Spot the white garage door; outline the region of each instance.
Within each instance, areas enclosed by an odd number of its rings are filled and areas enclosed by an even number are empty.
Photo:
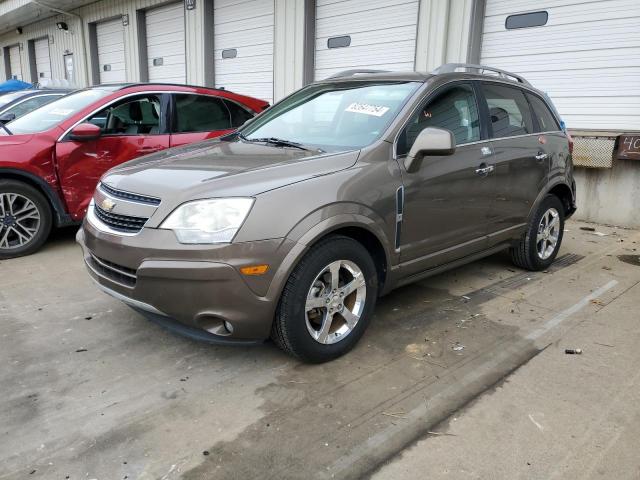
[[[271,102],[273,98],[274,0],[214,0],[214,63],[215,85],[239,93],[259,98]]]
[[[550,95],[569,128],[578,129],[640,129],[640,31],[638,27],[640,20],[640,2],[636,0],[607,0],[580,2],[573,0],[545,0],[536,2],[534,8],[529,0],[487,0],[481,54],[481,63],[522,74],[535,86]],[[545,25],[506,30],[505,21],[510,15],[538,11],[548,12],[548,19]],[[510,22],[535,20],[535,16],[511,18]]]
[[[18,45],[16,45],[9,48],[10,75],[10,78],[14,78],[19,80],[23,79],[22,75],[22,71],[20,53],[20,49]]]
[[[149,82],[186,83],[185,44],[185,28],[184,3],[180,2],[146,11],[146,25],[148,68]]]
[[[315,80],[323,79],[340,71],[358,68],[400,71],[410,71],[414,69],[415,59],[416,34],[418,14],[418,0],[316,0],[316,11]]]
[[[121,18],[99,23],[96,26],[98,63],[100,82],[102,84],[126,82],[126,73],[124,34],[124,29]]]
[[[34,46],[35,60],[37,82],[46,84],[52,77],[51,72],[51,66],[49,46],[49,38],[43,38],[34,41],[33,46]]]

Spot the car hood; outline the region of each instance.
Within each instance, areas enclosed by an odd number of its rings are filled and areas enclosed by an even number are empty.
[[[0,147],[8,145],[19,145],[24,144],[28,142],[33,138],[34,134],[18,134],[16,135],[0,135]]]
[[[292,148],[285,148],[262,144],[238,141],[232,142],[213,140],[167,150],[131,161],[109,171],[102,180],[105,184],[123,191],[158,197],[175,205],[191,199],[228,196],[251,196],[316,176],[327,174],[353,166],[360,150],[327,154]]]

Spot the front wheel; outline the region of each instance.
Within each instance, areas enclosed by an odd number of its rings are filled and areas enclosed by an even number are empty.
[[[516,266],[533,271],[543,270],[549,267],[556,257],[562,241],[564,229],[564,210],[563,205],[559,198],[553,195],[547,195],[542,201],[531,218],[525,233],[518,243],[510,249],[512,260]]]
[[[50,206],[44,196],[32,186],[18,181],[0,179],[0,259],[5,259],[28,255],[35,252],[45,243],[52,226],[52,215]]]
[[[367,250],[358,242],[348,237],[334,236],[320,242],[307,253],[293,271],[284,288],[276,314],[271,336],[278,346],[288,353],[306,362],[319,363],[331,360],[348,352],[362,336],[369,322],[376,303],[378,286],[376,268]]]

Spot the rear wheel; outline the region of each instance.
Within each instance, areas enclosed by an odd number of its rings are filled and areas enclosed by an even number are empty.
[[[52,227],[52,214],[51,209],[47,201],[39,191],[30,185],[15,180],[0,180],[0,259],[7,259],[31,254],[38,250],[46,240]]]
[[[564,209],[561,200],[553,195],[547,195],[542,201],[530,221],[527,230],[518,243],[510,249],[512,260],[517,266],[530,270],[542,270],[548,268],[557,256],[562,240],[564,228]]]
[[[307,362],[318,363],[337,358],[353,348],[366,329],[375,306],[378,285],[375,265],[367,250],[358,242],[348,237],[336,236],[323,241],[312,248],[295,268],[286,284],[278,306],[272,332],[272,339],[286,352]]]

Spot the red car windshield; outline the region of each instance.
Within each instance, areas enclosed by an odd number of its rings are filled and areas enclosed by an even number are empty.
[[[100,99],[112,93],[112,89],[97,88],[78,91],[51,102],[7,124],[7,126],[12,134],[28,134],[42,132],[47,130],[67,119],[86,107]],[[0,134],[7,134],[7,131],[0,131]]]

